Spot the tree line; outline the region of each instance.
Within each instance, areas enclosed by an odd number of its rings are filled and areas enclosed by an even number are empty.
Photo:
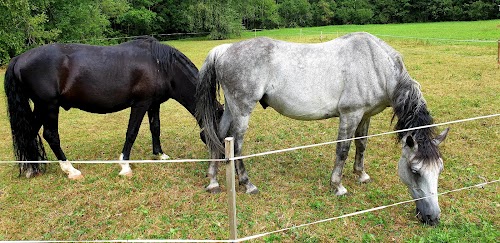
[[[30,48],[52,42],[74,42],[94,44],[112,44],[120,41],[112,38],[168,33],[205,33],[210,39],[223,39],[247,29],[264,29],[352,24],[375,24],[421,22],[483,20],[500,18],[499,9],[500,0],[248,0],[244,1],[236,0],[0,0],[0,65],[4,65],[14,56]]]

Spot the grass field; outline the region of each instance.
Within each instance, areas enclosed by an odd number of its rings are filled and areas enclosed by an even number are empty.
[[[0,240],[64,240],[163,239],[228,239],[226,192],[214,195],[205,192],[207,163],[186,163],[182,164],[136,164],[133,178],[118,177],[119,166],[104,164],[75,164],[86,175],[82,181],[69,181],[56,163],[51,165],[44,175],[30,179],[18,177],[17,167],[12,164],[0,164]],[[238,233],[242,237],[275,230],[411,199],[397,175],[397,164],[401,151],[393,136],[382,136],[370,139],[366,153],[366,168],[373,181],[368,184],[359,184],[351,171],[354,154],[352,149],[344,173],[343,185],[349,190],[349,196],[335,197],[329,189],[329,180],[335,149],[334,145],[248,159],[246,165],[252,180],[261,190],[258,195],[246,195],[240,187],[237,196]],[[406,204],[361,215],[270,235],[254,241],[280,242],[498,242],[500,238],[500,185],[496,183],[483,187],[447,194],[439,198],[442,212],[441,224],[435,227],[421,225],[414,216],[414,204]],[[422,90],[436,123],[500,113],[500,70],[497,65],[497,43],[459,42],[381,37],[402,54],[411,76],[422,84]],[[500,117],[488,119],[450,125],[451,130],[445,143],[440,147],[446,167],[440,178],[439,192],[500,179]],[[129,111],[103,115],[90,114],[75,109],[61,112],[60,131],[63,149],[70,160],[117,160],[124,141]],[[331,32],[366,31],[383,35],[457,39],[494,40],[500,37],[500,21],[391,25],[341,26],[302,29],[291,29],[246,33],[242,38],[263,35],[296,42],[318,42],[333,38],[336,33],[319,38],[318,31]],[[288,119],[269,109],[264,110],[259,106],[253,114],[245,141],[244,154],[248,154],[335,140],[338,119],[307,122]],[[208,152],[198,137],[199,129],[190,114],[175,101],[169,101],[161,106],[161,137],[163,149],[173,158],[208,158]],[[168,42],[183,52],[199,67],[210,49],[217,45],[240,39],[221,41],[187,40]],[[131,159],[153,159],[148,125],[146,118],[131,153]],[[5,104],[0,109],[0,136],[4,138],[0,143],[0,160],[14,160]],[[392,130],[390,108],[371,119],[370,135]],[[219,178],[224,190],[224,170],[222,166]],[[49,152],[50,159],[56,158]],[[3,83],[3,71],[0,78]]]

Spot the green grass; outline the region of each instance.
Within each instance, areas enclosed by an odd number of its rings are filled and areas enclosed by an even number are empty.
[[[138,164],[134,166],[134,177],[129,179],[118,177],[119,166],[104,164],[76,164],[86,177],[80,181],[69,181],[56,164],[50,165],[44,175],[31,179],[19,178],[16,165],[0,165],[0,240],[76,240],[121,239],[228,239],[226,193],[212,195],[202,191],[208,180],[205,176],[207,163],[186,163],[182,164]],[[246,165],[253,183],[259,187],[260,195],[246,195],[239,187],[237,199],[238,233],[242,237],[324,219],[409,199],[406,187],[400,182],[396,172],[400,149],[393,136],[370,138],[366,154],[367,171],[374,180],[368,184],[358,184],[352,172],[353,150],[346,165],[343,182],[349,192],[348,196],[337,198],[331,193],[328,182],[336,148],[332,145],[248,159]],[[441,225],[434,227],[422,225],[414,218],[414,204],[407,204],[352,217],[314,225],[267,236],[255,241],[263,242],[498,242],[500,238],[500,188],[498,184],[447,194],[439,198],[442,212]],[[476,116],[500,113],[500,70],[497,66],[497,44],[469,44],[394,38],[382,38],[402,53],[411,76],[420,82],[429,107],[437,123]],[[446,164],[440,179],[440,192],[498,179],[500,175],[499,118],[450,125],[450,133],[441,150]],[[74,109],[69,111],[61,110],[60,129],[63,149],[70,160],[113,160],[118,158],[124,141],[129,111],[105,115],[90,114]],[[339,119],[305,122],[288,119],[269,109],[258,107],[253,114],[245,141],[244,154],[248,154],[334,140]],[[161,139],[164,150],[173,158],[207,158],[208,154],[198,135],[199,130],[190,114],[175,101],[169,101],[161,106]],[[324,27],[348,32],[362,30],[381,34],[460,39],[497,39],[486,32],[498,32],[497,21],[395,25],[345,26]],[[169,42],[187,55],[199,68],[211,48],[222,43],[238,41],[234,39],[225,41],[200,41],[186,40]],[[132,150],[132,159],[151,159],[151,140],[146,118]],[[4,138],[0,143],[0,160],[13,160],[9,127],[4,104],[0,109],[0,136]],[[318,34],[299,36],[296,31],[287,29],[257,33],[296,42],[319,42]],[[374,134],[392,130],[391,111],[387,109],[372,119],[370,133]],[[224,188],[224,170],[222,166],[219,179]]]
[[[376,35],[387,35],[411,37],[422,38],[434,38],[460,40],[484,40],[495,41],[499,39],[498,33],[500,28],[500,21],[496,20],[489,21],[455,22],[421,23],[399,24],[386,24],[382,25],[378,24],[366,25],[339,25],[318,27],[306,28],[295,28],[268,30],[253,32],[246,32],[241,36],[245,37],[264,36],[284,36],[299,35],[310,36],[314,35],[319,37],[322,31],[325,37],[341,35],[352,32],[362,31],[369,32]]]

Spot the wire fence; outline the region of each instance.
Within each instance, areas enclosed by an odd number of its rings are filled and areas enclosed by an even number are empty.
[[[235,157],[227,159],[185,159],[163,160],[126,160],[127,163],[175,163],[198,162],[224,162],[230,160],[236,160],[262,156],[280,153],[309,148],[334,144],[342,142],[350,141],[381,136],[417,130],[425,128],[429,128],[472,121],[476,120],[492,118],[500,116],[500,112],[496,114],[493,114],[468,118],[457,120],[410,128],[363,136],[355,137],[347,139],[330,141],[326,142],[301,146],[253,154]],[[78,161],[67,161],[76,164],[107,164],[120,163],[125,162],[122,160],[82,160]],[[17,161],[13,160],[11,161],[0,161],[0,164],[25,163],[58,163],[61,161]]]
[[[72,40],[64,41],[65,43],[78,42],[83,42],[81,43],[96,41],[104,41],[121,40],[125,41],[142,37],[149,36],[157,38],[161,40],[172,40],[189,38],[198,37],[203,37],[208,36],[210,32],[182,32],[177,33],[167,33],[153,34],[133,36],[111,37],[107,38],[96,38],[76,39]],[[379,37],[386,37],[404,39],[409,39],[429,41],[451,42],[466,43],[496,43],[499,41],[497,40],[463,39],[438,38],[432,37],[424,37],[410,36],[396,35],[380,33],[370,33]],[[281,35],[286,36],[319,36],[321,40],[323,36],[333,36],[338,37],[342,35],[348,34],[353,32],[337,31],[324,31],[308,30],[298,29],[297,33],[292,33],[288,32]],[[266,33],[273,33],[271,32],[261,32],[265,29],[251,29],[244,32],[253,33],[253,37],[266,36]]]
[[[432,196],[398,202],[386,205],[371,208],[355,212],[307,223],[281,229],[235,239],[225,240],[188,240],[184,239],[162,240],[158,239],[150,240],[101,240],[79,241],[9,241],[12,242],[21,242],[25,243],[30,242],[42,242],[46,243],[57,242],[135,242],[194,242],[242,242],[260,238],[273,234],[284,232],[294,229],[300,228],[322,223],[344,218],[351,217],[396,206],[418,201]],[[190,159],[168,160],[131,160],[126,162],[133,163],[174,163],[197,162],[218,161],[220,162],[267,155],[302,149],[309,148],[358,139],[380,136],[426,128],[446,125],[473,121],[476,120],[492,118],[500,116],[500,113],[475,117],[451,121],[424,126],[417,127],[382,133],[359,137],[343,140],[339,140],[303,146],[248,155],[223,159]],[[482,188],[487,185],[500,182],[500,178],[495,180],[489,181],[471,186],[464,187],[443,192],[436,194],[440,196],[451,193],[476,188]],[[125,162],[123,161],[113,160],[108,161],[70,161],[73,163],[101,164]],[[17,163],[54,163],[60,161],[0,161],[0,164]]]
[[[209,243],[216,242],[243,242],[260,238],[270,235],[304,227],[310,226],[335,220],[345,218],[352,217],[367,213],[381,210],[425,199],[434,196],[424,197],[415,199],[398,202],[391,204],[375,207],[338,216],[320,220],[313,222],[297,225],[273,231],[266,232],[241,238],[229,240],[200,240],[178,239],[153,239],[131,240],[104,240],[64,241],[57,240],[39,241],[8,241],[10,242],[31,243],[31,242],[47,243],[64,242],[62,243],[71,242],[93,243],[118,242],[143,243],[157,242],[160,243],[181,242],[192,243],[201,242],[201,243],[205,242]],[[455,192],[477,188],[483,188],[487,185],[500,182],[500,179],[490,181],[474,185],[451,190],[436,194],[440,196]]]
[[[404,39],[409,39],[429,41],[452,42],[459,42],[466,43],[464,42],[475,43],[497,43],[498,40],[490,40],[468,39],[454,39],[446,38],[424,37],[408,36],[396,35],[376,33],[370,33],[372,34],[379,37],[386,37]],[[325,31],[318,31],[304,30],[300,29],[298,36],[299,35],[311,36],[309,35],[321,36],[328,35],[339,36],[351,33],[353,32],[345,32],[341,31],[337,32]]]

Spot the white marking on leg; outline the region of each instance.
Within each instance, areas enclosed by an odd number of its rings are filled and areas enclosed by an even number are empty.
[[[249,194],[255,194],[259,192],[257,187],[251,183],[249,182],[246,186],[246,193]]]
[[[210,184],[206,187],[206,191],[210,192],[211,193],[218,193],[221,191],[220,186],[216,178],[217,170],[217,163],[219,162],[210,162],[208,171],[208,175],[207,175],[210,179]]]
[[[209,185],[206,188],[206,190],[210,192],[214,192],[213,189],[218,188],[217,190],[220,191],[220,187],[219,183],[216,181],[211,181]],[[214,191],[216,192],[218,191]]]
[[[162,160],[168,160],[170,157],[164,153],[163,153],[160,158]]]
[[[131,177],[132,175],[132,171],[130,166],[129,163],[119,163],[121,167],[121,171],[120,171],[119,175],[124,176]],[[121,154],[119,160],[124,161],[124,156],[125,155]]]
[[[345,195],[347,192],[346,188],[341,184],[339,184],[335,189],[335,195],[340,196]]]
[[[32,178],[30,177],[34,176],[33,170],[31,167],[27,169],[26,172],[26,178]]]
[[[369,182],[370,180],[370,176],[364,171],[363,170],[359,176],[358,181],[362,183]]]
[[[346,194],[347,192],[346,188],[341,184],[341,177],[334,173],[332,173],[331,182],[332,189],[334,190],[335,194],[335,195],[340,196]]]
[[[68,174],[68,178],[74,180],[83,178],[83,176],[81,172],[73,167],[71,163],[67,161],[60,161],[59,163],[62,170],[67,174]]]

